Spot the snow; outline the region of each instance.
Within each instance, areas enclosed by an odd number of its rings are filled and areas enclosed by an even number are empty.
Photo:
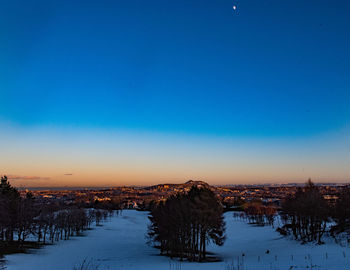
[[[5,256],[7,270],[72,270],[74,265],[81,263],[84,259],[91,260],[102,269],[121,269],[136,270],[146,269],[159,270],[212,270],[218,269],[229,270],[236,269],[238,261],[243,261],[244,270],[302,269],[310,269],[312,264],[314,269],[336,269],[341,270],[350,269],[350,249],[339,245],[331,241],[325,245],[319,245],[311,244],[303,245],[293,240],[282,237],[270,227],[256,227],[234,219],[231,213],[225,213],[227,239],[223,247],[209,246],[209,251],[214,252],[222,258],[223,262],[209,263],[200,263],[180,262],[159,255],[159,251],[146,244],[146,236],[148,221],[146,212],[139,212],[132,210],[124,210],[121,216],[114,217],[102,226],[86,232],[86,237],[75,237],[70,240],[47,246],[28,254],[16,254]],[[271,252],[266,254],[267,249]]]

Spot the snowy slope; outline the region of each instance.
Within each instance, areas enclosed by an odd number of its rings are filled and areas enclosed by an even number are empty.
[[[32,254],[16,254],[6,256],[8,270],[70,270],[84,259],[93,259],[96,264],[100,265],[100,269],[124,269],[133,270],[137,269],[172,270],[204,270],[221,269],[225,270],[232,269],[232,262],[236,267],[238,259],[244,261],[244,270],[267,269],[310,269],[312,264],[314,269],[350,269],[350,249],[333,243],[321,246],[313,245],[301,245],[294,241],[282,238],[271,227],[254,227],[243,222],[234,220],[231,213],[226,213],[227,239],[223,247],[210,246],[209,251],[216,252],[224,261],[216,263],[198,263],[178,262],[159,255],[159,251],[147,245],[145,237],[148,221],[146,212],[140,212],[128,210],[118,217],[113,217],[111,221],[88,232],[86,237],[76,237],[68,241],[63,241],[36,251]],[[267,249],[270,253],[266,254]]]

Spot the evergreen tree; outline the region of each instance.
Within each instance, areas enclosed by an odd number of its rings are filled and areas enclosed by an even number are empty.
[[[151,223],[148,234],[150,238],[153,242],[158,244],[162,254],[184,258],[191,260],[195,260],[202,261],[206,259],[206,247],[208,242],[211,241],[217,245],[223,245],[225,238],[224,234],[225,230],[225,225],[223,215],[223,209],[215,195],[209,188],[198,188],[194,186],[187,194],[178,194],[170,197],[165,202],[161,202],[153,208],[149,217]]]
[[[343,189],[336,203],[334,211],[334,220],[336,221],[336,225],[332,228],[332,232],[340,233],[346,231],[346,232],[350,232],[350,187],[346,186],[348,187],[343,188]]]
[[[19,193],[16,188],[12,187],[9,182],[6,175],[1,177],[0,190],[0,209],[1,217],[0,215],[1,238],[4,241],[13,241],[14,237],[14,232],[18,223],[18,213],[20,201],[20,197]]]
[[[282,230],[291,231],[295,238],[295,239],[305,242],[317,241],[320,245],[322,242],[322,237],[326,229],[326,224],[329,218],[329,206],[319,191],[318,187],[313,184],[311,180],[309,180],[304,188],[299,188],[297,192],[293,196],[289,196],[282,205],[282,216],[285,224]]]

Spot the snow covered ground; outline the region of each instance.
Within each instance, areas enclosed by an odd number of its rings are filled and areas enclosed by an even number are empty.
[[[210,246],[209,250],[221,256],[224,261],[213,263],[198,263],[180,262],[158,255],[159,251],[147,245],[145,237],[148,223],[147,213],[127,210],[117,217],[113,217],[111,221],[103,224],[103,226],[87,232],[85,237],[76,237],[67,241],[62,241],[54,245],[35,251],[31,254],[19,254],[9,255],[5,257],[8,270],[71,270],[85,259],[92,260],[103,270],[107,269],[150,270],[213,270],[217,269],[230,270],[237,269],[238,260],[242,262],[244,267],[239,269],[249,270],[316,269],[325,269],[350,270],[350,248],[331,243],[319,246],[315,245],[302,245],[294,241],[282,237],[270,227],[256,227],[233,219],[232,213],[225,213],[227,239],[223,247]],[[267,249],[271,252],[266,254]]]

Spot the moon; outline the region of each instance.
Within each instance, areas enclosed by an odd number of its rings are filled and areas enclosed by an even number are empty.
[[[235,5],[233,5],[233,10],[236,10],[237,8],[237,6]]]

